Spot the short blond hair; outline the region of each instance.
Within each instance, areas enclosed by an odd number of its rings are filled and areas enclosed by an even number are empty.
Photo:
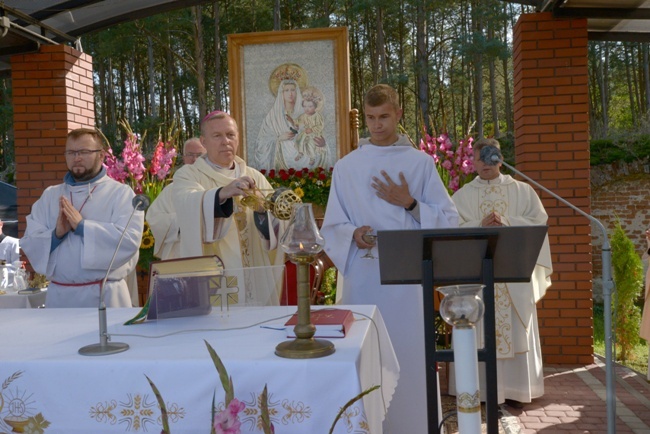
[[[364,98],[364,105],[372,107],[377,107],[387,103],[393,106],[397,110],[401,109],[399,97],[395,89],[388,85],[384,84],[378,84],[368,90]]]
[[[472,147],[473,151],[479,151],[485,147],[488,146],[493,146],[500,150],[500,144],[496,139],[492,138],[480,138],[472,144]]]

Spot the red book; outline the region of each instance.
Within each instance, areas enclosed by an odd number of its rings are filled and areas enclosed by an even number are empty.
[[[345,309],[327,309],[311,310],[311,323],[316,326],[314,338],[341,338],[345,336],[355,320],[352,311]],[[292,338],[296,337],[293,329],[297,322],[297,312],[285,324],[287,327],[287,337]]]

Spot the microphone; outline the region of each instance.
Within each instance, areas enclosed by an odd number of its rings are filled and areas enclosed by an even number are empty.
[[[138,194],[133,198],[132,202],[132,206],[133,206],[135,210],[143,211],[147,209],[150,205],[150,201],[149,197],[145,194]]]
[[[597,219],[550,190],[546,188],[509,164],[504,161],[500,153],[497,154],[490,150],[490,159],[495,164],[500,163],[532,184],[594,223],[601,230],[603,237],[603,244],[601,249],[603,297],[604,309],[604,317],[606,360],[606,395],[607,413],[608,425],[611,420],[615,420],[615,391],[614,372],[612,362],[612,322],[611,301],[612,291],[614,284],[612,279],[611,268],[612,261],[611,256],[611,249],[607,231],[603,224]],[[483,161],[483,151],[492,146],[487,146],[481,150],[481,160]]]
[[[501,162],[502,162],[502,154],[499,148],[493,145],[489,145],[484,147],[480,151],[480,160],[484,163],[489,166],[494,166]]]
[[[79,354],[89,356],[95,356],[113,354],[125,351],[129,349],[129,345],[125,343],[113,342],[109,343],[110,339],[107,330],[107,325],[106,306],[104,300],[104,287],[112,268],[115,259],[130,223],[136,211],[143,211],[149,206],[150,200],[148,196],[144,194],[138,194],[132,200],[133,210],[130,215],[126,225],[122,232],[110,262],[106,273],[100,285],[99,306],[99,343],[87,345],[79,349]]]

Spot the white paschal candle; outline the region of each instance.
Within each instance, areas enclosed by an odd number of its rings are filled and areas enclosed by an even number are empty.
[[[457,414],[459,433],[464,434],[481,434],[481,426],[480,398],[478,376],[478,364],[476,340],[476,328],[472,325],[454,326],[452,334],[455,368],[455,376],[457,392]]]

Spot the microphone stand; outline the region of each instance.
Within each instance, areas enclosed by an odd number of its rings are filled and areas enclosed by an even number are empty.
[[[612,321],[611,302],[612,290],[614,286],[611,273],[611,249],[607,231],[603,224],[597,219],[548,189],[505,162],[502,158],[497,158],[503,165],[553,197],[596,224],[603,234],[603,244],[601,249],[604,308],[605,345],[606,359],[606,391],[607,423],[607,434],[615,434],[616,411],[615,404],[616,403],[614,373],[612,362]]]
[[[136,210],[143,210],[146,206],[146,200],[140,199],[136,196],[133,202],[133,210],[122,233],[110,262],[105,276],[100,285],[99,306],[99,343],[91,344],[83,347],[78,350],[79,354],[87,356],[98,356],[119,353],[129,349],[129,345],[125,343],[115,342],[110,342],[110,336],[107,330],[107,320],[106,307],[104,299],[104,287],[109,275],[114,261],[130,223],[134,215]]]

